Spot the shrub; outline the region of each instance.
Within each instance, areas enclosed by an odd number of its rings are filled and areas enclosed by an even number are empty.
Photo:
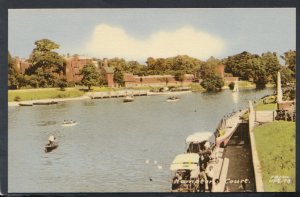
[[[231,89],[229,90],[233,90],[235,85],[234,82],[230,82],[231,83],[227,86]]]
[[[213,92],[220,91],[223,86],[224,86],[224,82],[222,78],[215,74],[211,74],[211,75],[207,77],[202,81],[200,85],[205,89],[206,89],[207,92]]]

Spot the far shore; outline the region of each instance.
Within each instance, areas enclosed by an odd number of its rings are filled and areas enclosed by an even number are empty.
[[[95,95],[99,95],[106,94],[110,95],[112,92],[112,95],[115,94],[123,93],[127,91],[139,92],[147,92],[147,96],[160,95],[173,94],[177,94],[191,92],[203,92],[205,91],[199,84],[199,87],[191,86],[191,91],[161,92],[150,92],[150,89],[123,89],[115,90],[117,89],[100,88],[96,89],[91,92],[84,93],[77,88],[66,88],[66,91],[61,91],[56,88],[49,88],[27,89],[21,89],[16,92],[13,90],[9,90],[8,94],[9,98],[8,106],[19,106],[20,103],[25,104],[31,104],[34,102],[49,102],[54,101],[59,102],[66,101],[79,100],[90,99]],[[255,88],[255,85],[251,84],[247,84],[239,87],[242,89],[251,89]],[[21,101],[13,101],[17,96],[21,97]],[[225,90],[229,88],[226,84],[222,89]],[[267,87],[271,87],[273,86],[268,84]]]
[[[15,106],[19,106],[20,103],[25,104],[31,104],[35,102],[49,102],[53,101],[60,102],[66,101],[81,100],[91,99],[91,96],[96,93],[101,93],[101,92],[89,92],[84,95],[79,97],[67,98],[54,98],[40,99],[32,100],[20,101],[8,102],[8,106],[11,107]],[[165,92],[151,92],[147,91],[147,96],[169,95],[176,94],[192,93],[192,91],[177,91],[173,92],[169,91]],[[123,90],[124,91],[120,91],[121,92],[125,91]],[[118,91],[114,91],[117,92],[119,92]],[[138,92],[137,90],[136,92]]]
[[[56,98],[50,99],[52,98],[47,99],[31,100],[22,101],[16,102],[8,102],[8,106],[11,107],[15,106],[19,106],[20,103],[25,104],[31,104],[35,102],[49,102],[53,101],[60,102],[64,101],[81,100],[90,99],[90,97],[86,95],[84,95],[84,96],[72,98]]]

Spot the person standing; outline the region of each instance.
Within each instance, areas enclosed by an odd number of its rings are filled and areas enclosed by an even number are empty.
[[[214,171],[213,170],[213,166],[209,166],[208,170],[207,170],[206,174],[208,185],[208,191],[211,192],[212,192],[213,180]]]

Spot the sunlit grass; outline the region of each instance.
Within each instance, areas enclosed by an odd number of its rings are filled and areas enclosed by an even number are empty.
[[[284,192],[282,191],[295,192],[295,185],[296,179],[295,172],[296,174],[295,167],[296,165],[295,160],[296,154],[295,139],[295,135],[296,131],[294,122],[277,121],[270,123],[264,124],[255,128],[254,131],[256,146],[262,169],[264,188],[266,192]],[[283,176],[290,177],[293,182],[289,184],[287,183],[274,183],[270,182],[271,176]]]
[[[58,88],[38,88],[36,89],[29,89],[13,90],[9,90],[8,93],[8,100],[9,102],[19,100],[19,101],[32,100],[48,99],[59,98],[70,98],[79,97],[85,94],[81,91],[76,88],[66,88],[65,91],[62,91]]]

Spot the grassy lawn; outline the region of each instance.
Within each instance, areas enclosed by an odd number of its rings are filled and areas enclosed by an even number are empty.
[[[277,104],[275,103],[266,104],[260,103],[262,104],[259,104],[255,106],[255,110],[260,111],[265,111],[269,110],[273,111],[277,109]]]
[[[9,90],[8,93],[8,102],[15,101],[15,98],[18,97],[20,98],[20,101],[31,100],[47,99],[56,98],[68,98],[79,97],[85,94],[84,93],[84,92],[77,90],[79,89],[73,88],[66,88],[66,90],[64,91],[62,91],[58,88],[42,88],[38,89],[27,89],[13,90]]]
[[[240,81],[239,80],[238,85],[239,88],[243,88],[252,87],[250,88],[255,87],[256,87],[254,83],[247,81]]]
[[[190,86],[192,91],[195,92],[201,92],[206,90],[198,83],[191,83],[193,84],[189,85]]]
[[[283,192],[281,191],[295,192],[295,175],[296,171],[295,170],[296,163],[295,136],[296,131],[294,122],[277,121],[270,123],[264,124],[259,126],[254,129],[255,140],[259,158],[261,163],[262,169],[264,188],[266,192]],[[270,182],[271,176],[286,176],[292,178],[292,183],[274,183]]]
[[[255,107],[254,105],[255,110],[260,111],[265,111],[269,110],[273,111],[277,109],[277,103],[273,103],[276,102],[276,96],[269,96],[262,99],[258,100],[255,105]],[[265,104],[262,102],[265,101]]]

